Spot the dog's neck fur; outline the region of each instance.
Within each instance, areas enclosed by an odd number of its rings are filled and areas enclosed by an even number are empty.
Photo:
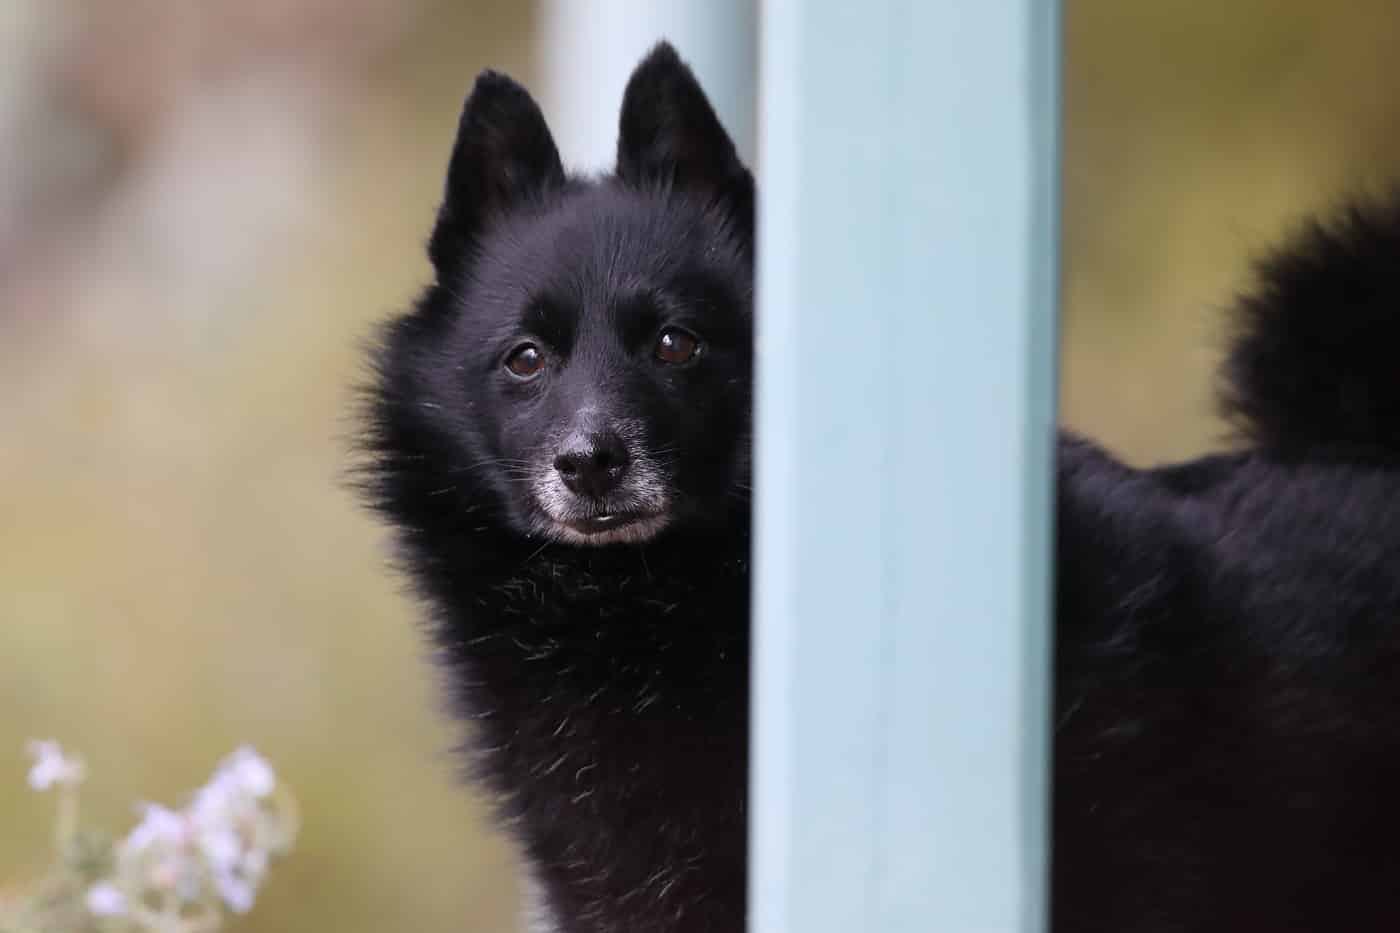
[[[561,544],[539,545],[486,525],[467,533],[452,527],[420,527],[404,537],[420,587],[434,609],[433,633],[448,667],[459,710],[472,725],[471,760],[476,775],[495,796],[499,814],[526,854],[536,891],[535,930],[567,932],[608,928],[584,924],[626,916],[632,929],[703,930],[740,928],[743,910],[749,637],[747,613],[734,612],[747,601],[749,544],[748,520],[737,520],[727,530],[700,535],[674,531],[643,547],[582,548]]]

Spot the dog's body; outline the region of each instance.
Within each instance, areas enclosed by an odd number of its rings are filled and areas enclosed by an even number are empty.
[[[1085,442],[1067,438],[1059,446],[1054,893],[1056,931],[1383,931],[1400,927],[1394,884],[1400,873],[1400,483],[1400,372],[1391,355],[1400,333],[1400,200],[1388,205],[1353,209],[1328,227],[1314,225],[1262,266],[1257,291],[1236,309],[1237,333],[1225,365],[1224,403],[1245,442],[1241,451],[1154,470],[1129,470]]]
[[[372,407],[373,500],[399,530],[406,565],[427,602],[455,695],[474,726],[472,757],[524,852],[540,933],[736,933],[744,928],[745,884],[753,184],[688,69],[663,45],[638,68],[624,98],[617,174],[592,181],[567,177],[537,107],[509,79],[484,74],[468,99],[430,252],[438,280],[386,333]],[[1316,231],[1267,269],[1265,289],[1245,306],[1230,366],[1230,402],[1249,440],[1241,451],[1162,470],[1132,471],[1085,442],[1066,437],[1060,451],[1054,879],[1057,931],[1394,930],[1400,915],[1388,894],[1399,869],[1400,802],[1400,471],[1400,381],[1389,361],[1400,326],[1400,209],[1359,215],[1332,233]]]

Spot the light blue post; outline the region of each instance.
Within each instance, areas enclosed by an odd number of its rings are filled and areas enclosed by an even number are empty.
[[[1046,928],[1049,677],[1049,593],[1056,291],[1058,2],[1051,0],[769,0],[761,28],[758,462],[755,707],[751,931],[766,933],[1037,933]]]
[[[540,65],[542,77],[541,103],[566,163],[577,169],[593,171],[612,168],[616,148],[619,105],[628,76],[645,54],[662,38],[670,40],[694,71],[744,159],[753,157],[756,62],[756,0],[546,0],[541,7]]]

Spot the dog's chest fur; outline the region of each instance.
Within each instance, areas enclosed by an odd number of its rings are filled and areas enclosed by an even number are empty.
[[[659,542],[653,548],[586,551],[559,546],[531,554],[506,541],[475,540],[464,562],[444,565],[427,583],[436,604],[456,607],[438,614],[433,628],[462,711],[474,726],[470,754],[478,777],[497,797],[500,815],[521,844],[534,888],[536,929],[576,933],[653,929],[678,932],[742,928],[746,825],[748,626],[747,532]]]

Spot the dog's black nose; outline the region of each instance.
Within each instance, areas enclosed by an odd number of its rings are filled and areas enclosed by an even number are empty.
[[[629,458],[625,445],[617,434],[608,431],[589,433],[578,432],[567,438],[554,461],[554,466],[567,488],[577,494],[600,500],[618,486],[628,468]]]

